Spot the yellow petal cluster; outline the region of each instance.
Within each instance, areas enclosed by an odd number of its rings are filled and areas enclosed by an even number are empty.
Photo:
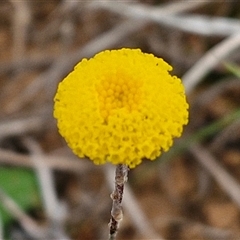
[[[151,54],[142,53],[140,49],[128,49],[124,48],[119,50],[107,50],[99,53],[89,60],[84,59],[76,65],[74,69],[59,85],[54,101],[54,116],[57,120],[58,128],[60,133],[65,139],[67,143],[74,153],[80,157],[87,157],[92,160],[95,164],[102,164],[109,162],[116,164],[125,164],[132,168],[141,163],[143,159],[155,160],[160,155],[162,151],[166,151],[172,146],[174,137],[179,137],[182,133],[183,125],[186,125],[188,121],[188,106],[183,86],[180,79],[168,73],[173,68],[160,58],[158,58]]]

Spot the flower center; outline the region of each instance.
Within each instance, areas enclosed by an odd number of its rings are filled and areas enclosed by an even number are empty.
[[[110,79],[101,81],[97,89],[100,111],[101,114],[104,119],[107,119],[111,114],[113,110],[124,108],[128,110],[130,112],[134,110],[137,110],[140,100],[141,96],[141,83],[138,81],[132,79],[121,77],[122,78]]]

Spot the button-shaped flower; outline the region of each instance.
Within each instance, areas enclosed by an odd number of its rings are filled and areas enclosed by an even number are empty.
[[[85,59],[78,63],[72,72],[60,83],[55,97],[54,116],[57,120],[60,134],[64,137],[67,143],[74,153],[80,157],[87,157],[92,160],[95,164],[102,164],[109,162],[116,164],[125,164],[132,168],[141,163],[143,159],[155,160],[160,155],[162,151],[166,151],[172,146],[174,137],[179,137],[182,133],[183,125],[186,125],[188,121],[188,106],[183,86],[180,79],[168,73],[173,68],[163,60],[151,54],[142,53],[139,49],[125,49],[104,51],[96,55],[89,60]]]

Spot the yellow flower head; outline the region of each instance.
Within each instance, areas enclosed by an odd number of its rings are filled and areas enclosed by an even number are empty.
[[[85,59],[78,63],[72,72],[60,83],[55,97],[54,116],[58,121],[59,132],[63,136],[74,153],[80,157],[87,157],[92,160],[95,164],[102,164],[109,162],[116,164],[125,164],[132,168],[141,163],[142,159],[148,159],[153,160],[160,155],[162,151],[166,151],[173,145],[173,138],[181,136],[183,125],[188,123],[188,106],[183,86],[180,79],[168,73],[173,68],[161,59],[156,57],[151,54],[142,53],[139,49],[125,49],[104,51],[96,55],[89,60]]]

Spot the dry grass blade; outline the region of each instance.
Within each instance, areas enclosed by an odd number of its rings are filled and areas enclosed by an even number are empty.
[[[94,167],[87,161],[80,161],[74,157],[70,157],[69,155],[63,156],[63,154],[46,154],[42,156],[42,161],[44,161],[46,165],[54,170],[77,173],[81,174],[88,171]],[[30,155],[17,153],[3,149],[0,149],[0,163],[3,164],[13,166],[25,167],[29,168],[33,168],[34,166],[33,162],[31,161],[31,157],[29,156]]]
[[[17,1],[11,0],[11,2],[14,8],[15,12],[13,18],[13,41],[12,56],[14,61],[21,59],[23,55],[24,55],[26,50],[27,32],[31,19],[31,10],[30,10],[28,2],[24,1]]]
[[[203,92],[198,95],[194,100],[192,104],[192,107],[198,111],[200,107],[201,108],[208,106],[214,99],[221,95],[228,90],[230,90],[240,88],[240,80],[235,78],[233,79],[228,78],[223,81],[220,81],[215,84],[214,85],[209,87]]]
[[[47,215],[50,220],[55,221],[57,217],[56,210],[57,209],[59,204],[58,201],[56,194],[52,172],[42,159],[41,157],[43,153],[39,145],[32,139],[28,138],[24,138],[23,141],[24,144],[30,152],[31,153],[30,157],[34,164],[34,167],[37,174],[41,189],[41,192],[43,200],[45,210]]]
[[[232,140],[232,141],[239,138],[240,136],[239,130],[240,128],[240,119],[238,119],[235,121],[224,129],[224,130],[217,135],[215,139],[211,144],[210,149],[214,152],[221,152],[221,149],[224,149],[224,145],[225,145],[227,141]]]
[[[74,157],[71,157],[68,155],[65,156],[57,154],[46,154],[42,156],[42,161],[50,168],[54,170],[62,171],[67,172],[71,172],[81,174],[90,170],[92,167],[88,161],[80,161]],[[4,149],[0,149],[0,163],[5,165],[31,168],[35,167],[32,161],[30,156],[25,154],[21,154],[10,151]]]
[[[215,67],[229,55],[235,50],[239,48],[240,44],[240,34],[236,34],[236,35],[231,36],[220,43],[207,52],[187,73],[186,72],[182,78],[182,79],[184,83],[186,91],[186,93],[190,94],[199,82]]]
[[[19,222],[23,227],[30,235],[31,236],[35,238],[45,238],[46,234],[46,229],[41,227],[30,217],[18,206],[16,202],[12,199],[0,188],[0,200],[4,207],[13,217],[19,221]]]
[[[141,4],[116,3],[108,2],[100,2],[97,4],[93,4],[94,7],[100,7],[127,17],[134,19],[143,19],[147,21],[151,21],[186,32],[194,33],[202,35],[216,36],[228,36],[239,32],[240,26],[240,21],[232,19],[216,17],[209,17],[197,15],[193,15],[173,16],[177,13],[185,12],[204,5],[211,3],[210,1],[192,2],[194,1],[179,1],[179,2],[158,7],[148,6]]]
[[[180,13],[192,10],[199,7],[209,3],[209,1],[203,1],[199,2],[195,1],[195,2],[191,1],[187,0],[189,1],[182,1],[160,5],[160,7],[155,7],[137,3],[130,3],[132,4],[121,2],[114,2],[100,1],[97,3],[95,2],[89,5],[90,7],[107,9],[108,10],[131,18],[142,19],[146,21],[161,21],[163,15],[164,16]]]
[[[180,229],[188,229],[189,234],[190,236],[191,238],[191,234],[196,234],[202,236],[203,239],[211,239],[226,240],[237,239],[231,231],[214,227],[198,222],[193,221],[189,221],[189,219],[187,219],[180,217],[172,217],[171,216],[162,218],[160,217],[155,219],[155,224],[159,226],[169,225],[173,225],[179,228]]]
[[[22,56],[20,60],[14,60],[1,62],[0,69],[0,75],[8,74],[15,71],[16,69],[27,70],[31,70],[40,69],[48,66],[57,60],[58,57],[53,55],[50,55],[50,53],[46,59],[46,54],[40,54],[36,56],[35,54],[32,55],[23,57]]]
[[[208,151],[197,144],[195,144],[195,145],[191,147],[190,152],[194,154],[194,155],[201,165],[203,165],[209,172],[214,178],[219,185],[225,192],[238,206],[240,209],[240,186],[238,182],[220,165]]]
[[[229,36],[240,32],[240,21],[226,18],[200,16],[192,14],[191,15],[177,16],[169,16],[161,18],[159,17],[157,22],[164,25],[180,30],[184,32],[188,32],[192,34],[196,33],[194,34],[209,36]]]
[[[28,138],[24,138],[23,143],[27,146],[31,153],[31,160],[33,161],[36,173],[37,173],[39,183],[41,190],[42,197],[45,211],[49,221],[50,221],[50,236],[54,239],[69,239],[63,230],[62,225],[63,220],[66,216],[65,217],[66,212],[63,205],[58,200],[54,182],[53,173],[51,169],[42,161],[42,157],[43,153],[38,143],[35,142],[34,139]]]
[[[12,120],[4,121],[0,123],[0,130],[1,134],[0,136],[0,140],[5,138],[8,137],[15,136],[32,132],[36,132],[41,131],[46,127],[47,117],[43,115],[34,115],[36,116],[32,116],[23,118],[19,118]]]

